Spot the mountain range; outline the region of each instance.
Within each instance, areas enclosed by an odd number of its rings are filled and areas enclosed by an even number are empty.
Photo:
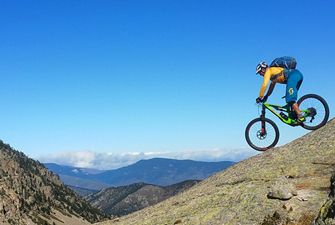
[[[94,190],[101,190],[99,189],[115,186],[123,186],[141,182],[155,185],[164,186],[170,185],[188,180],[201,180],[210,176],[219,171],[226,169],[234,164],[234,162],[227,161],[217,162],[202,162],[190,160],[179,160],[160,158],[154,158],[147,160],[141,160],[131,165],[113,170],[102,171],[94,170],[94,171],[83,168],[72,167],[68,166],[63,166],[51,163],[46,163],[45,166],[50,170],[59,175],[63,182],[67,185],[79,188]]]
[[[89,190],[96,191],[100,190],[104,188],[110,187],[112,185],[102,182],[104,181],[99,181],[93,178],[92,177],[97,174],[105,172],[106,171],[100,170],[94,170],[94,173],[89,173],[92,171],[85,168],[82,168],[70,166],[60,165],[53,163],[44,163],[44,164],[49,170],[58,175],[63,182],[70,187],[75,188],[77,188],[75,190],[85,189]]]

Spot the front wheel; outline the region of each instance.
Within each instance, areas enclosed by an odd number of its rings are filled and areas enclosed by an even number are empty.
[[[314,94],[308,94],[303,96],[298,100],[297,104],[298,104],[300,109],[303,113],[306,119],[306,120],[301,126],[306,129],[311,130],[315,130],[325,125],[327,122],[329,118],[329,108],[327,103],[321,96]]]
[[[276,124],[271,120],[267,118],[264,118],[264,122],[261,118],[257,118],[248,123],[245,132],[245,137],[248,144],[254,149],[258,151],[265,151],[273,147],[278,143],[279,137],[279,130]]]

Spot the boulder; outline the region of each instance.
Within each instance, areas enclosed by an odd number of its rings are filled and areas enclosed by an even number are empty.
[[[294,184],[287,178],[285,177],[280,177],[273,183],[268,194],[267,193],[267,197],[273,199],[288,200],[297,195],[297,191]]]

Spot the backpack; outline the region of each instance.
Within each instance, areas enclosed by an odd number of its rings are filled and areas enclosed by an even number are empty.
[[[275,59],[271,62],[270,67],[281,67],[287,69],[296,69],[297,62],[295,58],[287,56],[283,56],[285,57],[280,57]]]

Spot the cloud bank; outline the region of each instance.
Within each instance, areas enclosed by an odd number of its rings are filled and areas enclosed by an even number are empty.
[[[90,151],[61,152],[38,157],[38,160],[44,163],[56,163],[61,165],[65,165],[86,168],[102,169],[103,170],[120,168],[137,162],[138,161],[143,159],[160,158],[164,158],[177,159],[181,160],[186,159],[211,162],[220,161],[232,161],[236,162],[257,154],[255,151],[251,151],[247,149],[224,150],[220,149],[211,149],[213,150],[199,151],[191,151],[169,152],[139,152],[117,153],[102,153]]]

